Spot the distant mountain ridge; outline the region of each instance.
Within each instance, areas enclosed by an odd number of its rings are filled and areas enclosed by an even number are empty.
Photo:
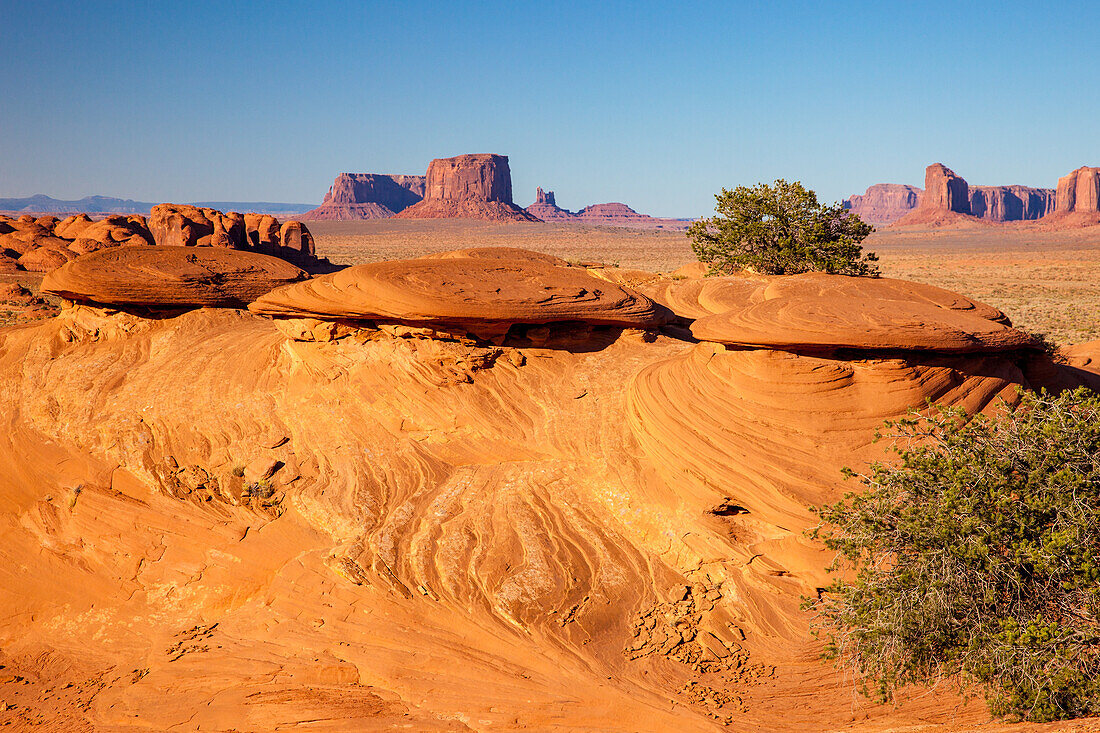
[[[0,198],[0,211],[49,214],[60,213],[149,214],[155,203],[95,195],[75,200],[58,200],[42,193],[27,197]],[[295,215],[314,209],[314,204],[267,202],[207,202],[190,202],[195,206],[212,208],[227,211],[232,210],[274,215]]]

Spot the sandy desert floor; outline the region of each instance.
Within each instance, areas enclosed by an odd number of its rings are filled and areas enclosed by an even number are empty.
[[[865,243],[867,249],[878,253],[884,275],[937,285],[990,303],[1004,310],[1019,328],[1043,334],[1056,343],[1068,344],[1100,339],[1100,226],[1069,231],[1036,231],[1023,227],[984,227],[962,230],[928,229],[879,229]],[[671,271],[695,259],[684,233],[551,224],[498,224],[464,220],[380,220],[355,222],[310,222],[320,254],[336,262],[350,264],[423,255],[429,252],[479,246],[515,246],[549,253],[571,260],[606,262],[651,271]]]

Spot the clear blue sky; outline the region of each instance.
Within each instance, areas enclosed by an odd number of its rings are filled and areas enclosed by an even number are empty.
[[[783,178],[801,180],[831,202],[878,182],[922,183],[925,164],[942,161],[973,183],[1054,186],[1058,177],[1083,164],[1100,164],[1100,2],[724,2],[684,4],[667,2],[333,3],[65,3],[0,0],[6,32],[0,43],[0,197],[46,193],[63,199],[98,193],[154,201],[217,200],[319,202],[337,172],[423,173],[430,159],[474,151],[510,155],[516,202],[529,204],[537,185],[557,191],[558,203],[573,210],[594,202],[621,201],[651,215],[690,216],[709,213],[718,188]]]

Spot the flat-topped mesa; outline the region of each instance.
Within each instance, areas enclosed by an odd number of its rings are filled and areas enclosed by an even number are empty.
[[[1078,213],[1093,214],[1100,213],[1100,167],[1083,166],[1060,178],[1057,185],[1055,212],[1060,213]]]
[[[433,160],[427,169],[424,200],[397,213],[397,218],[469,218],[499,221],[538,221],[538,219],[513,203],[510,170],[507,156],[492,154],[469,154],[450,158]]]
[[[45,276],[41,291],[71,300],[98,305],[164,307],[168,308],[214,306],[241,307],[277,287],[303,280],[307,274],[286,260],[257,253],[212,247],[128,246],[100,250],[75,259]]]
[[[320,206],[302,215],[302,220],[347,220],[387,218],[419,202],[424,198],[426,175],[395,175],[364,173],[341,173],[336,178]]]
[[[286,318],[349,322],[365,328],[390,324],[435,330],[460,337],[470,334],[481,340],[500,340],[512,326],[566,323],[641,329],[657,328],[668,320],[667,311],[646,297],[621,286],[594,278],[581,268],[563,267],[533,258],[519,259],[475,257],[459,257],[379,262],[361,265],[273,291],[248,306],[253,313]]]
[[[1055,190],[1035,188],[1019,185],[1006,186],[969,186],[969,195],[971,215],[983,219],[1000,222],[1011,221],[1023,221],[1039,219],[1054,210],[1055,202]]]
[[[892,223],[919,206],[923,190],[915,186],[899,184],[874,184],[866,189],[864,194],[851,196],[843,202],[844,208],[849,209],[864,221],[871,224],[887,224]]]
[[[729,345],[787,351],[826,351],[840,349],[882,351],[916,351],[958,354],[1007,351],[1037,347],[1032,336],[1008,326],[1003,313],[994,308],[938,288],[900,281],[812,274],[778,279],[763,289],[763,300],[743,308],[701,318],[690,326],[695,338]]]

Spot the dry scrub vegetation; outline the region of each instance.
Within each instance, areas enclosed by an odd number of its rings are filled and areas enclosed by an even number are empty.
[[[865,249],[879,253],[882,275],[933,284],[989,303],[1003,309],[1018,327],[1047,335],[1053,342],[1066,345],[1100,338],[1100,227],[1065,231],[1034,231],[1023,228],[990,226],[964,230],[880,229],[863,242]],[[497,224],[465,220],[380,220],[353,222],[310,222],[320,254],[336,262],[349,264],[422,255],[430,252],[478,246],[516,246],[549,253],[566,259],[615,263],[623,267],[668,272],[696,259],[683,232],[648,231],[566,224]]]

